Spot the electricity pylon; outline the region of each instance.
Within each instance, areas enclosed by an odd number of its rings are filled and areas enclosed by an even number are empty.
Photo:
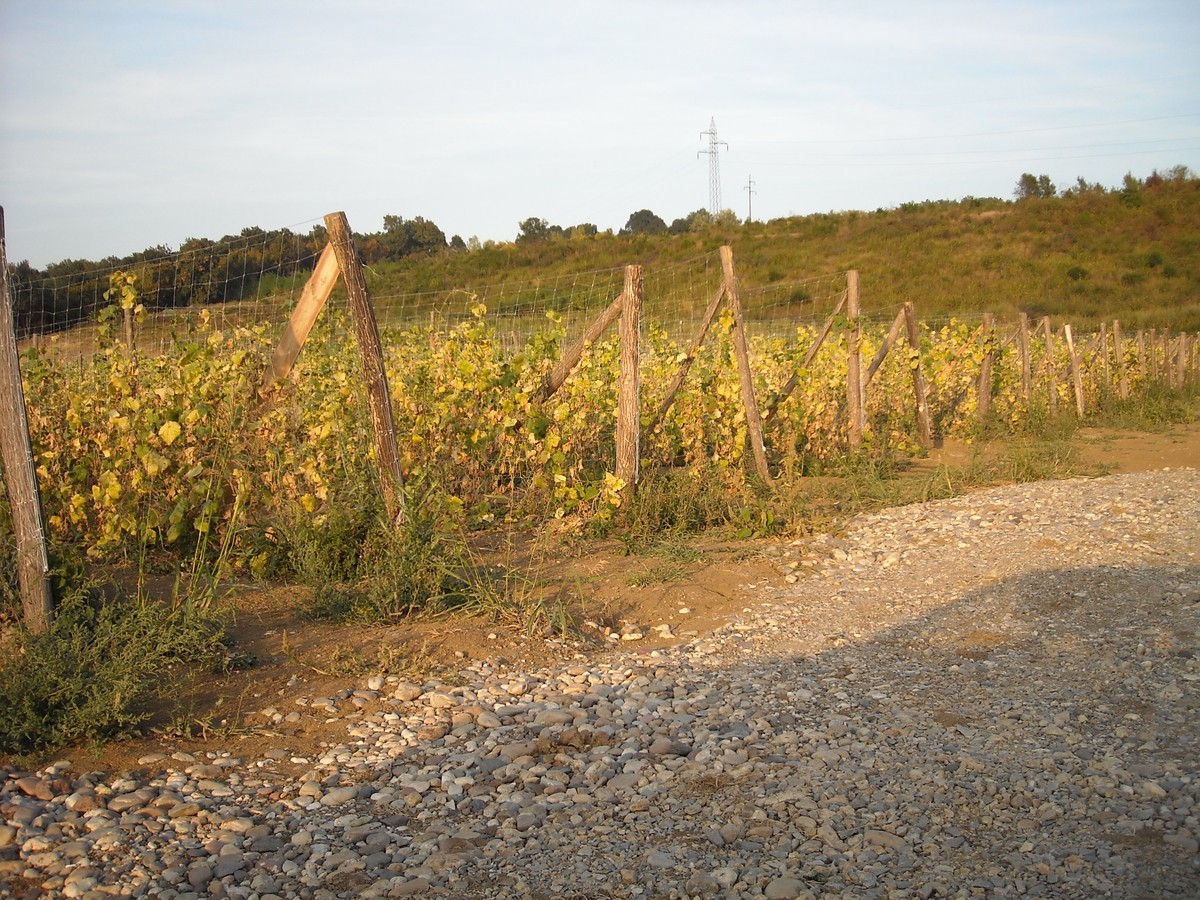
[[[709,186],[709,213],[715,217],[721,212],[721,186],[719,166],[719,156],[718,145],[723,144],[728,149],[728,144],[718,140],[715,117],[710,120],[710,127],[708,131],[701,132],[701,136],[707,135],[709,139],[709,146],[707,150],[698,151],[697,155],[707,154],[710,158],[709,167],[710,171]]]

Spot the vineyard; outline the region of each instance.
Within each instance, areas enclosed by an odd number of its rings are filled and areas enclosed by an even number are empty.
[[[345,309],[333,302],[319,320],[290,378],[265,392],[261,384],[291,296],[263,298],[258,311],[198,309],[187,316],[163,312],[139,322],[140,343],[121,340],[115,315],[91,331],[91,350],[71,331],[30,346],[22,360],[31,442],[51,542],[82,548],[95,561],[128,561],[148,553],[182,559],[221,551],[254,576],[280,571],[289,532],[323,526],[336,511],[370,496],[377,478],[360,370]],[[619,342],[614,335],[597,339],[559,391],[543,402],[541,386],[580,326],[620,290],[620,269],[491,291],[484,287],[433,297],[379,298],[384,353],[404,480],[423,504],[434,504],[467,529],[498,521],[563,520],[584,533],[615,520],[625,485],[614,475]],[[864,449],[921,452],[911,372],[922,369],[934,435],[968,436],[977,428],[981,370],[987,360],[990,417],[1015,429],[1052,409],[1081,410],[1155,382],[1195,376],[1195,349],[1187,340],[1076,338],[1081,350],[1066,341],[1034,340],[1024,353],[1034,378],[1023,377],[1019,341],[999,326],[985,336],[977,323],[952,319],[919,328],[919,347],[900,346],[883,359],[866,391]],[[819,471],[831,458],[850,452],[846,383],[852,325],[861,327],[861,357],[869,361],[888,339],[886,307],[851,321],[842,314],[810,363],[804,361],[846,281],[842,274],[774,285],[767,292],[744,286],[755,393],[766,403],[794,375],[796,387],[766,424],[764,439],[773,478],[783,484]],[[748,464],[747,412],[739,388],[731,312],[726,308],[698,353],[670,409],[641,447],[643,473],[668,471],[725,488],[733,506],[769,489]],[[644,423],[687,354],[685,316],[694,316],[720,280],[713,254],[648,276],[640,342],[640,391]]]
[[[573,617],[561,598],[549,607],[511,556],[499,565],[477,551],[492,537],[538,534],[561,545],[594,536],[617,535],[628,547],[711,529],[735,539],[806,528],[804,507],[788,502],[808,481],[857,461],[917,457],[938,440],[1023,431],[1172,397],[1187,408],[1197,384],[1197,341],[1187,334],[1122,333],[1116,321],[1087,336],[1041,323],[957,319],[919,323],[911,305],[873,298],[869,273],[843,272],[757,286],[737,278],[732,248],[654,267],[631,266],[410,294],[372,292],[346,228],[338,251],[281,273],[263,253],[238,279],[236,301],[196,306],[175,303],[167,287],[204,268],[183,254],[155,259],[150,266],[84,273],[86,284],[107,283],[90,323],[26,335],[20,355],[10,326],[1,394],[0,438],[6,466],[0,516],[0,639],[20,642],[0,666],[0,754],[111,736],[145,720],[146,698],[169,690],[162,673],[221,657],[229,586],[250,581],[303,585],[309,598],[303,617],[392,623],[417,611],[474,610],[519,621],[527,633],[566,634]],[[71,279],[38,284],[39,297],[80,290]],[[225,285],[187,287],[227,295]]]

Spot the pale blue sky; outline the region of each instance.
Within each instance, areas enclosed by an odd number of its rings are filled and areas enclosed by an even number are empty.
[[[120,256],[151,246],[238,232],[247,225],[305,230],[327,212],[342,209],[358,232],[378,230],[384,214],[431,218],[449,235],[511,241],[525,217],[619,229],[633,211],[647,207],[668,221],[709,205],[707,128],[714,117],[719,131],[723,205],[745,217],[751,177],[755,219],[975,195],[1009,197],[1021,172],[1046,173],[1062,188],[1079,176],[1108,185],[1181,163],[1200,171],[1200,6],[1193,0],[846,3],[686,0],[573,2],[298,0],[157,0],[153,2],[0,0],[0,204],[5,208],[9,261]]]

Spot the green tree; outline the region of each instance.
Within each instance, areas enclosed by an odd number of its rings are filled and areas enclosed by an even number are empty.
[[[668,229],[665,221],[648,209],[642,209],[631,214],[624,228],[619,233],[623,235],[636,234],[659,234],[666,233]]]
[[[587,238],[596,236],[598,233],[598,229],[596,225],[591,223],[580,223],[566,229],[565,236],[569,238]]]
[[[1055,196],[1057,192],[1056,187],[1047,175],[1034,176],[1030,173],[1023,173],[1020,177],[1014,190],[1014,195],[1017,200],[1021,200],[1037,198],[1047,198]]]
[[[707,209],[700,208],[684,217],[675,219],[671,224],[668,230],[670,234],[679,234],[705,231],[712,223],[714,219]]]
[[[550,235],[550,226],[547,220],[535,217],[531,217],[519,223],[519,231],[516,239],[517,243],[532,243],[547,240]]]

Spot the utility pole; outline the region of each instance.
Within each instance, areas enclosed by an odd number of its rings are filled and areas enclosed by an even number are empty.
[[[744,189],[748,192],[748,210],[747,223],[752,222],[752,197],[757,193],[754,189],[755,183],[751,175],[748,180],[748,183]]]
[[[724,144],[727,149],[729,144],[718,140],[715,117],[710,120],[710,127],[708,131],[701,132],[701,136],[707,136],[709,140],[709,146],[707,150],[702,150],[697,152],[698,157],[703,154],[710,155],[709,168],[710,172],[709,187],[709,213],[715,217],[721,212],[721,188],[719,166],[719,145]]]

